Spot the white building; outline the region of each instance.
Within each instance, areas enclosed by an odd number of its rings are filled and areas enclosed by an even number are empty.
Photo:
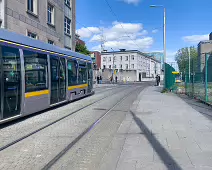
[[[153,78],[157,75],[155,74],[160,74],[161,70],[160,65],[160,61],[150,57],[147,55],[137,50],[129,50],[121,49],[120,51],[104,52],[102,52],[101,57],[101,69],[109,69],[113,70],[114,69],[118,71],[117,75],[118,79],[122,80],[126,79],[130,81],[142,81],[142,79],[147,78]]]

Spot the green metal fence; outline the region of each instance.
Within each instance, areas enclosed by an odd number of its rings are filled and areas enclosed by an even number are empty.
[[[207,103],[208,103],[212,104],[212,55],[207,53],[201,58],[201,62],[196,59],[191,59],[186,62],[186,68],[184,74],[183,72],[185,79],[185,90],[186,94],[190,96],[201,100]]]
[[[165,66],[165,88],[169,90],[175,90],[176,86],[175,85],[175,75],[171,73],[175,71],[175,69],[173,67],[166,63]]]

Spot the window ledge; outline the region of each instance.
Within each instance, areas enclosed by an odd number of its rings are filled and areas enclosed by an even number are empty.
[[[26,12],[31,15],[37,18],[38,18],[38,15],[33,12],[29,10],[26,11]]]
[[[55,25],[51,23],[47,22],[47,26],[48,25],[52,27],[55,28]]]
[[[70,37],[71,39],[71,35],[65,32],[64,34]]]
[[[71,11],[71,6],[69,6],[66,2],[65,4]]]

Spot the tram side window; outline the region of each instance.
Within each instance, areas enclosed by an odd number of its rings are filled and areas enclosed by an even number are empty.
[[[88,68],[88,79],[92,79],[93,75],[92,69],[92,65],[89,63],[87,64]]]
[[[77,62],[76,61],[68,60],[67,65],[68,63],[68,86],[76,85],[77,83]]]
[[[26,92],[29,92],[43,90],[48,89],[48,78],[47,80],[48,74],[48,70],[47,55],[24,50],[23,52],[24,56],[25,66],[25,84]]]
[[[83,65],[79,64],[79,69],[78,80],[78,84],[83,84],[87,83],[87,69],[86,64],[83,63]]]

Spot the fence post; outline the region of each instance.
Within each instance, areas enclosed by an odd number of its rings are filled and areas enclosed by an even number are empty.
[[[205,56],[205,101],[208,102],[208,57],[209,59],[208,55],[210,55],[206,53]]]

